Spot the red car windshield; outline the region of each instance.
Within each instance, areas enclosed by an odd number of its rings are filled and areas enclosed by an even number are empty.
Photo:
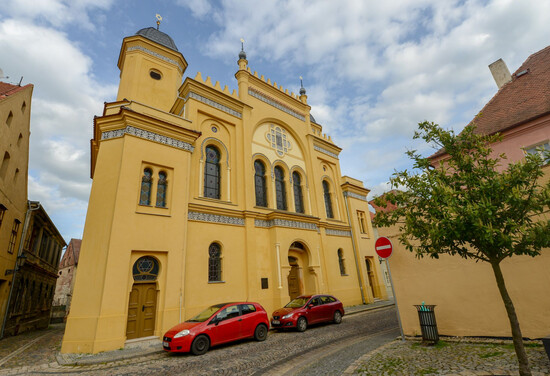
[[[203,322],[207,320],[211,317],[222,308],[225,304],[217,304],[219,305],[214,305],[209,307],[194,317],[188,320],[185,321],[187,322]]]
[[[284,308],[297,308],[302,307],[309,301],[310,297],[299,297],[294,299],[286,305],[285,306]]]

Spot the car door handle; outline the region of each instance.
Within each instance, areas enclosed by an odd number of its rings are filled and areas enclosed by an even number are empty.
[[[239,322],[243,320],[241,317],[238,321],[239,321]]]

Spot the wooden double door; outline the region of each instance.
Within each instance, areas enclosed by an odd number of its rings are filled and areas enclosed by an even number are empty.
[[[157,297],[156,283],[134,283],[129,299],[128,314],[127,329],[126,333],[127,339],[131,339],[152,336],[154,335]]]

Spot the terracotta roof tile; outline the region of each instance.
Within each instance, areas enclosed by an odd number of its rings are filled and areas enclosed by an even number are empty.
[[[483,134],[492,134],[504,131],[546,114],[550,113],[550,46],[530,55],[527,59],[514,73],[511,81],[502,86],[494,96],[468,125],[477,124],[476,133]],[[434,158],[445,154],[444,149],[440,149],[429,158]]]
[[[28,87],[28,86],[32,86],[32,84],[28,84],[24,86],[13,85],[8,83],[2,82],[0,80],[0,100],[2,100],[8,97],[9,96],[14,94]]]
[[[504,85],[500,89],[471,122],[477,124],[477,133],[488,134],[500,132],[550,112],[550,45],[530,56],[516,71],[512,76],[512,81]]]

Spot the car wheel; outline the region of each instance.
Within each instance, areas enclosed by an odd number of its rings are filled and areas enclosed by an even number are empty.
[[[208,350],[209,348],[210,342],[207,336],[203,335],[198,335],[200,336],[196,337],[192,343],[191,348],[191,352],[195,355],[201,355],[205,354]]]
[[[254,334],[254,339],[257,341],[264,341],[267,337],[268,332],[267,327],[263,324],[259,324],[256,328]]]
[[[336,324],[340,324],[342,321],[342,316],[341,312],[337,310],[336,312],[335,310],[333,321]]]
[[[307,328],[307,321],[305,317],[300,317],[297,321],[297,326],[296,324],[297,331],[302,332],[304,332]]]

